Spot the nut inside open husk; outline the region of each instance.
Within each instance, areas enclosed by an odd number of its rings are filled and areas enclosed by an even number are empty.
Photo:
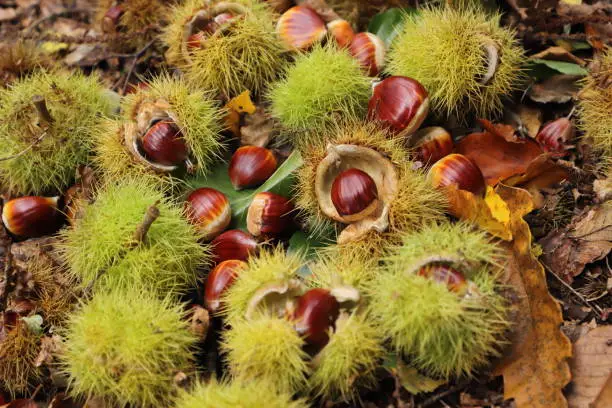
[[[304,293],[306,289],[302,282],[297,279],[284,280],[271,282],[263,286],[255,292],[249,301],[245,314],[245,318],[249,320],[255,318],[257,314],[263,312],[269,315],[277,317],[284,317],[288,310],[294,309],[294,303],[296,298]]]
[[[324,159],[317,166],[315,181],[315,191],[320,209],[327,216],[336,221],[349,225],[340,233],[337,241],[341,244],[358,239],[372,230],[383,232],[388,228],[390,206],[398,193],[398,179],[396,170],[391,161],[375,150],[362,146],[346,144],[334,145],[330,144],[327,148],[327,153]],[[338,174],[353,167],[368,174],[375,182],[378,193],[378,207],[373,213],[358,221],[351,223],[347,218],[340,215],[333,204],[331,194],[332,185]]]

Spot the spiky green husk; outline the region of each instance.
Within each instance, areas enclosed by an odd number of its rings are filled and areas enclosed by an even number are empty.
[[[500,14],[490,15],[473,4],[457,8],[449,7],[424,7],[419,14],[406,15],[406,23],[389,50],[386,71],[392,75],[401,75],[413,78],[420,82],[428,91],[432,105],[432,111],[445,115],[455,115],[460,119],[465,119],[467,113],[473,113],[481,117],[488,117],[501,111],[503,99],[521,86],[523,75],[520,68],[525,57],[511,30],[500,27]],[[484,41],[491,41],[498,47],[500,56],[496,72],[490,81],[485,85],[479,84],[479,78],[483,77],[487,70],[487,58],[481,47]]]
[[[306,387],[306,376],[309,371],[307,360],[307,355],[303,350],[304,342],[289,321],[273,317],[261,316],[254,320],[244,320],[234,322],[231,329],[225,332],[222,347],[227,354],[227,360],[232,376],[241,381],[250,381],[260,379],[267,381],[279,392],[292,394]]]
[[[583,88],[580,93],[578,102],[579,112],[579,126],[592,141],[595,149],[602,154],[604,163],[607,168],[612,167],[612,114],[612,88],[607,80],[612,74],[612,49],[608,47],[598,62],[599,67],[582,81]]]
[[[95,76],[85,76],[79,73],[50,72],[37,72],[31,76],[15,82],[10,89],[0,90],[0,158],[17,156],[11,159],[0,161],[0,187],[12,195],[43,194],[56,194],[68,186],[73,179],[77,166],[87,161],[88,153],[93,143],[93,136],[100,131],[101,118],[109,109],[109,103],[102,93],[102,88]],[[38,126],[38,115],[31,99],[36,95],[44,96],[49,111],[54,121],[46,132],[43,128]],[[26,154],[18,155],[25,150]]]
[[[36,44],[30,41],[20,40],[12,44],[6,44],[0,45],[0,53],[3,55],[0,58],[0,86],[6,86],[19,78],[23,78],[39,69],[51,67],[51,63],[48,57],[44,55],[40,49],[36,47]]]
[[[135,122],[140,106],[146,102],[150,103],[160,100],[167,102],[170,111],[181,130],[186,143],[189,147],[191,156],[197,164],[199,174],[206,174],[213,164],[219,160],[223,145],[220,134],[222,129],[221,121],[222,111],[207,93],[193,89],[183,79],[173,77],[168,74],[163,74],[149,81],[149,86],[125,97],[122,104],[123,120],[114,121],[108,120],[103,125],[103,130],[98,133],[96,141],[96,162],[107,178],[122,179],[129,176],[155,179],[169,186],[178,182],[171,177],[159,177],[145,164],[134,158],[124,145],[123,122]]]
[[[154,26],[159,26],[165,23],[169,14],[168,2],[163,0],[130,0],[119,2],[123,12],[119,20],[118,33],[132,34],[127,40],[115,41],[110,43],[111,47],[118,49],[135,49],[145,44],[152,39],[157,34]],[[95,26],[102,32],[104,17],[109,8],[116,4],[117,0],[98,0],[95,9],[94,22]]]
[[[175,405],[175,408],[247,408],[256,407],[279,408],[307,408],[308,406],[304,401],[300,400],[294,401],[290,393],[276,393],[267,382],[261,380],[245,382],[238,381],[224,382],[218,382],[214,379],[207,384],[199,383],[189,392],[182,392]]]
[[[345,51],[329,45],[324,47],[316,46],[310,53],[298,55],[294,65],[287,68],[284,78],[272,86],[269,95],[273,115],[278,118],[284,127],[298,133],[292,142],[298,145],[302,145],[317,135],[313,134],[305,140],[301,140],[301,133],[313,129],[320,133],[324,127],[334,123],[339,119],[362,118],[365,114],[370,93],[370,79],[363,73],[359,63]]]
[[[248,265],[243,269],[232,286],[226,291],[223,297],[222,308],[220,313],[232,324],[237,321],[243,319],[247,310],[248,303],[258,289],[267,284],[279,281],[286,281],[295,277],[298,270],[304,263],[301,253],[287,253],[282,247],[278,246],[272,250],[262,250],[257,257],[250,257],[248,261]]]
[[[34,364],[40,351],[40,335],[31,331],[23,321],[19,319],[16,326],[10,330],[6,336],[0,342],[0,383],[3,389],[8,391],[14,398],[15,394],[24,392],[32,388],[39,383],[42,374],[39,367]]]
[[[167,199],[162,192],[156,190],[144,180],[128,179],[118,183],[110,183],[99,193],[95,202],[85,208],[83,218],[78,220],[75,226],[62,232],[63,239],[62,250],[65,259],[71,270],[85,286],[96,280],[96,287],[109,286],[130,286],[135,283],[158,290],[162,294],[170,293],[177,294],[186,291],[196,283],[198,267],[208,262],[209,255],[206,248],[198,244],[199,235],[193,226],[187,222],[180,207]],[[155,203],[161,214],[153,223],[147,233],[145,242],[136,245],[133,236],[136,229],[143,220],[148,207]]]
[[[95,396],[103,399],[113,406],[129,406],[149,407],[168,406],[175,390],[173,378],[179,371],[190,373],[192,366],[192,348],[197,340],[189,330],[183,305],[167,297],[162,300],[142,287],[136,286],[130,288],[96,293],[91,300],[71,316],[62,335],[65,340],[63,352],[60,356],[63,370],[70,380],[70,394],[77,396]]]
[[[389,133],[370,122],[349,121],[326,132],[317,140],[312,140],[308,145],[301,148],[304,165],[297,171],[295,199],[296,206],[305,218],[310,229],[315,233],[328,228],[330,224],[342,229],[341,224],[333,223],[320,209],[315,190],[316,169],[321,160],[327,155],[327,144],[351,144],[370,148],[384,155],[395,165],[398,177],[398,190],[395,200],[391,204],[388,230],[383,233],[372,231],[362,238],[349,244],[358,253],[378,255],[385,246],[397,241],[401,234],[444,218],[445,198],[440,192],[433,188],[423,172],[412,169],[412,163],[407,160],[407,152],[400,138],[392,137]]]
[[[409,358],[415,366],[430,375],[447,379],[453,377],[470,376],[487,364],[490,358],[499,354],[503,334],[509,324],[506,318],[506,303],[503,297],[497,293],[496,275],[499,271],[500,253],[483,233],[471,231],[469,226],[462,224],[427,227],[420,232],[408,234],[404,238],[403,245],[397,248],[387,260],[386,266],[379,272],[370,289],[370,303],[369,308],[376,323],[398,351]],[[448,290],[446,286],[416,274],[415,268],[423,261],[435,256],[455,258],[459,257],[465,262],[461,271],[477,286],[478,294],[462,297]]]
[[[317,252],[318,259],[310,265],[311,274],[306,282],[313,287],[329,288],[338,285],[349,285],[359,290],[362,294],[374,277],[378,266],[378,258],[370,256],[369,254],[363,252],[359,246],[345,245],[331,245],[322,249]]]
[[[314,394],[327,399],[339,397],[343,400],[350,401],[355,399],[355,391],[359,385],[367,387],[376,384],[375,371],[384,355],[383,339],[378,328],[372,324],[370,317],[360,314],[354,314],[342,321],[338,321],[336,330],[331,336],[329,342],[315,358],[315,367],[309,381],[309,385]]]
[[[189,0],[174,8],[172,22],[166,27],[162,38],[168,47],[167,58],[169,62],[180,67],[190,82],[200,88],[217,92],[233,97],[248,89],[258,95],[277,75],[284,63],[282,46],[275,33],[275,23],[277,16],[268,5],[256,0],[239,0],[234,2],[245,6],[249,9],[244,18],[236,21],[228,33],[214,36],[208,40],[204,48],[192,51],[190,56],[185,56],[182,48],[184,27],[196,10],[207,8],[207,2],[203,0]]]

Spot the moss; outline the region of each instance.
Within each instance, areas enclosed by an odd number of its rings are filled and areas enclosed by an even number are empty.
[[[192,348],[197,340],[189,330],[183,304],[175,303],[169,296],[161,300],[141,287],[135,287],[98,293],[71,316],[62,335],[65,340],[61,361],[63,370],[70,380],[70,394],[77,396],[95,396],[103,399],[113,406],[132,406],[149,407],[168,406],[175,391],[172,378],[180,371],[190,372],[192,365]]]
[[[504,98],[522,85],[523,75],[520,68],[525,58],[511,30],[499,26],[501,14],[490,15],[474,5],[464,5],[460,7],[424,7],[419,14],[407,15],[405,25],[393,42],[388,54],[388,62],[386,70],[389,74],[407,76],[417,80],[428,90],[432,104],[432,111],[445,115],[455,115],[463,121],[470,112],[481,117],[488,117],[501,111]],[[499,59],[497,68],[492,78],[484,86],[480,81],[484,78],[489,64],[486,53],[483,49],[483,44],[491,44],[499,50]]]
[[[10,89],[0,90],[0,159],[15,155],[13,159],[0,161],[0,187],[12,195],[33,195],[58,194],[72,182],[77,166],[86,163],[93,143],[93,136],[100,131],[102,117],[109,109],[109,104],[102,93],[102,87],[94,76],[87,77],[79,73],[51,72],[37,72],[29,77],[16,81]],[[35,95],[43,96],[53,121],[49,126],[39,120],[37,111],[32,101]]]

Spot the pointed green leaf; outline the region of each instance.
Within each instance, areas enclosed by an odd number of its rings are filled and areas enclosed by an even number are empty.
[[[401,30],[402,24],[406,15],[419,13],[417,9],[411,8],[391,8],[383,12],[376,15],[370,20],[368,27],[368,32],[375,34],[383,40],[388,48],[391,43],[400,30]]]

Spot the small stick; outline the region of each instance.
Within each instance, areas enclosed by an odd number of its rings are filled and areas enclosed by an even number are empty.
[[[49,111],[46,102],[45,98],[41,95],[35,95],[32,100],[38,112],[40,121],[46,123],[49,127],[54,121],[54,120]]]
[[[0,162],[5,161],[11,160],[19,157],[25,154],[26,153],[40,142],[47,134],[46,130],[31,144],[20,152],[16,153],[16,154],[0,158]]]
[[[135,231],[133,236],[136,246],[146,241],[146,236],[151,226],[156,219],[160,216],[160,212],[156,205],[160,202],[157,202],[149,207],[148,207],[143,220],[141,224],[139,224]]]
[[[593,305],[585,298],[570,285],[566,282],[560,277],[555,274],[546,264],[542,263],[542,264],[547,271],[561,283],[572,293],[588,307],[593,311],[595,310],[601,314],[603,313],[602,309],[597,306],[598,305]]]
[[[0,293],[0,312],[5,312],[7,305],[9,296],[15,286],[13,281],[14,275],[13,256],[11,250],[12,241],[3,225],[0,224],[0,243],[4,250],[5,261],[4,270],[4,287],[2,293]]]

